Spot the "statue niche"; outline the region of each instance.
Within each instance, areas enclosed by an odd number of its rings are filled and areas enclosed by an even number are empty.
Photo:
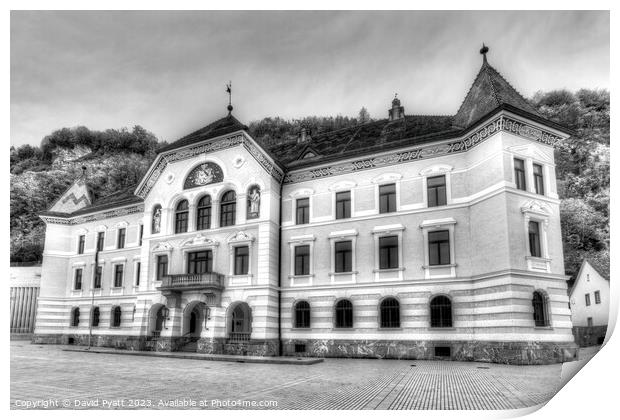
[[[247,200],[247,219],[252,219],[260,217],[260,202],[261,196],[260,189],[257,185],[253,185],[248,189]]]
[[[156,233],[160,233],[161,227],[161,223],[162,209],[160,205],[156,205],[153,210],[151,233],[155,234]]]

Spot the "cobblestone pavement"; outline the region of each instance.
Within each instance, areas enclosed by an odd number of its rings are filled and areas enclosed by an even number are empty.
[[[87,403],[96,408],[185,408],[354,409],[505,409],[522,408],[546,402],[554,395],[560,384],[561,365],[519,366],[461,362],[394,360],[327,359],[322,363],[306,366],[238,363],[86,353],[64,352],[61,346],[35,345],[25,342],[11,342],[11,409],[28,408],[36,403],[38,408],[87,408]]]

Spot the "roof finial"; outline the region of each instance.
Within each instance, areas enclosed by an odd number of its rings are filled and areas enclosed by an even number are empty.
[[[232,85],[232,83],[230,80],[229,82],[226,86],[226,92],[228,93],[229,99],[229,103],[227,107],[228,111],[228,115],[230,116],[232,112],[233,108],[233,107],[231,104]]]
[[[483,43],[483,45],[481,49],[480,50],[480,54],[484,55],[483,56],[483,63],[487,63],[487,59],[486,55],[489,50],[489,48]]]

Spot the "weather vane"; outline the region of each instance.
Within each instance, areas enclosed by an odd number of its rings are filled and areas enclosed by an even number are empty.
[[[228,93],[229,99],[229,103],[227,108],[229,112],[229,115],[231,115],[233,108],[231,104],[232,87],[232,83],[230,80],[229,82],[226,86],[226,92]]]

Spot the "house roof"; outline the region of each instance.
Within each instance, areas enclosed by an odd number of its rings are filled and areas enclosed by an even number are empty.
[[[466,128],[472,125],[493,110],[503,105],[509,105],[538,117],[542,117],[530,102],[525,99],[503,76],[488,63],[485,56],[481,68],[464,100],[459,109],[454,117],[454,124],[459,127]]]
[[[580,279],[586,263],[590,265],[604,280],[610,281],[610,274],[609,267],[605,267],[601,265],[590,259],[584,259],[576,276],[571,285],[569,282],[569,288],[568,293],[570,297]]]
[[[310,135],[311,139],[305,142],[288,142],[276,144],[268,148],[268,152],[290,169],[294,169],[329,160],[334,160],[357,155],[368,154],[379,151],[428,142],[444,138],[452,137],[462,130],[453,126],[453,118],[449,116],[407,116],[403,118],[391,121],[384,119],[317,135]],[[312,151],[316,156],[304,159],[306,151]]]
[[[249,128],[240,122],[231,113],[229,115],[187,135],[172,143],[159,149],[158,153],[164,152],[196,143],[223,135],[242,130],[246,130]]]
[[[44,216],[67,217],[72,217],[124,206],[143,202],[143,199],[133,194],[136,187],[135,184],[114,193],[97,199],[91,205],[78,210],[74,212],[68,213],[49,211],[39,213]]]

